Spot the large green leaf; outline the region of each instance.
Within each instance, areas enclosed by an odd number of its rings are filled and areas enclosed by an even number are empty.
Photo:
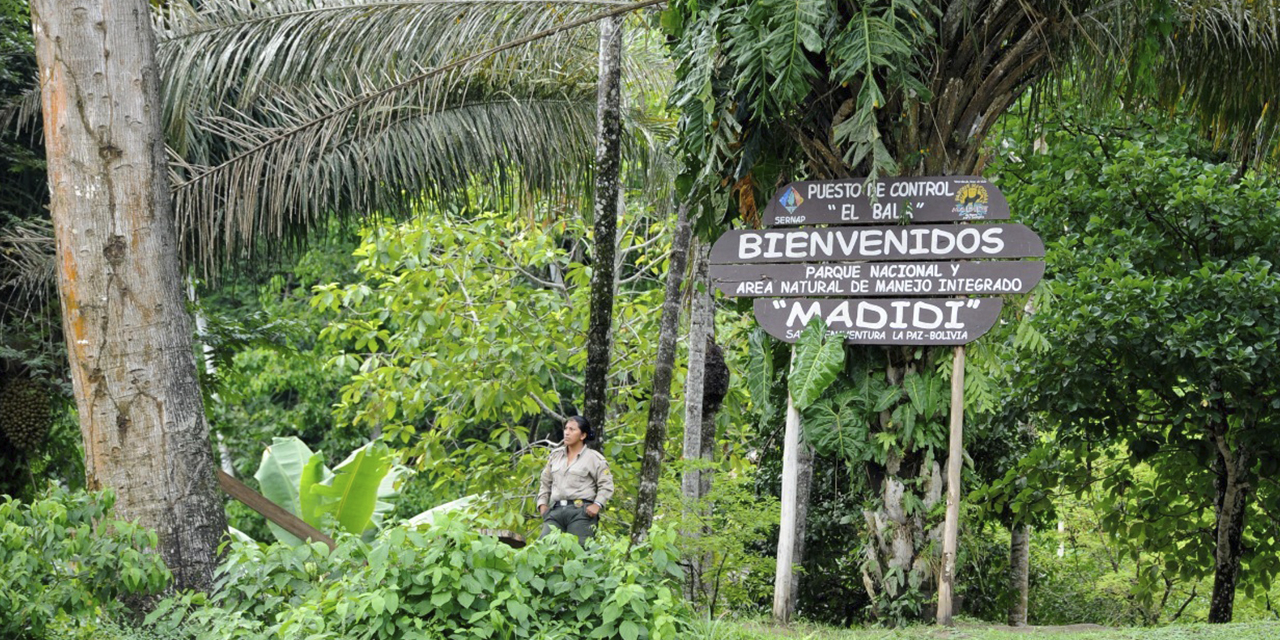
[[[323,497],[318,508],[321,513],[333,515],[342,530],[359,535],[369,526],[378,501],[379,488],[392,466],[392,456],[384,446],[372,443],[356,450],[335,469],[335,474],[329,485],[315,485],[311,492]]]
[[[300,480],[307,462],[315,455],[302,441],[295,437],[273,438],[273,444],[265,449],[258,469],[254,476],[258,483],[263,496],[293,514],[302,517],[300,497]],[[278,540],[292,544],[302,544],[301,540],[273,523],[268,522],[269,527]]]
[[[772,354],[768,351],[767,336],[763,329],[757,328],[749,336],[749,354],[746,381],[751,401],[766,423],[773,412],[770,390],[773,382],[773,367]]]
[[[833,455],[855,463],[863,460],[868,451],[868,416],[861,406],[856,391],[849,390],[832,397],[825,398],[813,404],[804,414],[803,427],[806,438],[819,455]]]
[[[320,496],[314,492],[314,488],[325,483],[334,476],[332,472],[325,466],[321,455],[315,454],[307,462],[303,469],[299,482],[300,517],[305,521],[314,526],[319,526],[320,516],[319,508]]]
[[[836,378],[844,363],[843,341],[840,337],[826,338],[826,324],[819,319],[814,319],[804,330],[796,344],[793,364],[789,380],[789,390],[796,408],[803,411],[817,400]]]
[[[403,478],[412,474],[413,470],[403,465],[393,465],[379,485],[377,492],[377,500],[370,522],[376,527],[381,528],[385,517],[395,506],[390,500],[398,496]]]

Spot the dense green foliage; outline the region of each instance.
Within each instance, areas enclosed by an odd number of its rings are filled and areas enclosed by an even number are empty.
[[[370,544],[346,535],[332,553],[322,543],[301,546],[232,544],[212,595],[176,598],[161,605],[151,617],[166,633],[201,639],[318,638],[370,638],[476,640],[595,638],[614,640],[681,638],[689,613],[679,594],[679,569],[673,531],[656,528],[645,545],[630,547],[627,540],[604,536],[583,550],[574,536],[555,535],[520,549],[512,548],[458,520],[443,517],[427,528],[392,527]]]
[[[4,497],[0,503],[0,573],[5,579],[0,588],[0,635],[17,640],[44,638],[49,626],[76,626],[104,613],[118,612],[124,608],[119,599],[157,593],[167,585],[171,576],[154,550],[157,535],[128,522],[111,519],[110,512],[115,498],[108,492],[93,494],[52,488],[28,504]]]
[[[1280,279],[1271,262],[1280,252],[1280,185],[1260,174],[1245,174],[1185,128],[1135,119],[1072,121],[1043,137],[1049,151],[1005,164],[1013,202],[1035,212],[1034,223],[1050,241],[1048,288],[1031,320],[1050,346],[1043,353],[1020,361],[1015,375],[1022,397],[1056,430],[1046,449],[1030,461],[1043,463],[1029,484],[1048,488],[1059,482],[1077,493],[1099,481],[1104,490],[1102,526],[1136,559],[1153,553],[1158,562],[1142,561],[1137,590],[1149,598],[1170,580],[1187,582],[1213,573],[1217,528],[1232,525],[1219,517],[1229,469],[1246,493],[1240,582],[1247,594],[1269,584],[1280,567],[1276,513],[1280,496],[1274,484],[1280,384],[1280,323],[1275,311],[1280,299]]]
[[[369,228],[358,251],[357,282],[318,286],[311,303],[334,319],[320,334],[337,351],[327,365],[347,377],[336,406],[337,421],[366,433],[380,434],[423,472],[414,484],[432,488],[419,510],[474,493],[488,493],[491,513],[512,530],[525,530],[524,516],[531,511],[531,485],[562,416],[575,414],[585,356],[583,349],[590,268],[586,228],[582,220],[521,216],[511,211],[443,211],[428,205],[413,222]],[[654,284],[663,267],[664,230],[641,209],[624,216],[620,233],[621,280],[615,306],[615,356],[610,378],[613,418],[603,449],[620,484],[628,484],[640,451],[626,444],[635,441],[643,423],[643,394],[651,372],[660,291]]]

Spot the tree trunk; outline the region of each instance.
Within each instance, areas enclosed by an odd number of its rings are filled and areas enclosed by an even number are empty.
[[[933,583],[938,576],[936,568],[942,559],[940,553],[931,557],[921,552],[931,545],[940,552],[942,544],[941,527],[929,522],[927,515],[941,499],[944,485],[941,465],[936,461],[927,461],[918,451],[908,454],[892,451],[884,466],[868,463],[866,472],[880,492],[880,504],[863,512],[869,534],[864,550],[862,579],[872,602],[872,614],[883,619],[891,615],[923,619],[923,609],[908,616],[899,600],[913,595],[899,581],[886,581],[885,576],[897,568],[909,579],[905,582],[920,585],[915,606],[921,606],[928,600]],[[896,358],[886,370],[887,381],[893,385],[901,385],[907,373],[932,367],[931,351],[926,351],[924,359],[915,358],[912,347],[890,347],[891,357]],[[903,498],[914,484],[923,507],[909,512]],[[888,429],[892,408],[880,414],[877,430]]]
[[[687,375],[685,386],[684,446],[683,453],[687,460],[701,459],[702,441],[704,383],[706,371],[708,341],[712,334],[712,301],[709,289],[701,291],[697,288],[708,283],[708,260],[710,244],[695,241],[693,252],[693,265],[690,290],[692,299],[687,343],[688,347]],[[687,470],[682,476],[682,493],[687,500],[694,501],[702,498],[700,470]]]
[[[688,348],[687,371],[684,393],[685,404],[683,448],[683,458],[687,461],[701,460],[703,447],[704,381],[707,373],[706,360],[711,325],[712,301],[709,289],[698,287],[707,284],[709,244],[695,240],[693,251],[693,264],[690,283],[691,305],[687,344]],[[702,469],[685,469],[682,478],[682,493],[689,510],[687,522],[696,523],[696,511],[705,494],[702,489]],[[687,587],[690,600],[696,602],[702,595],[702,573],[706,558],[690,555],[688,559]],[[701,527],[692,525],[681,534],[689,538],[701,537]]]
[[[1214,563],[1214,581],[1208,616],[1208,623],[1230,623],[1233,616],[1233,607],[1242,551],[1242,542],[1249,485],[1247,476],[1250,462],[1249,454],[1241,444],[1234,452],[1226,436],[1227,428],[1225,424],[1211,428],[1211,438],[1218,451],[1215,510],[1216,514],[1216,539]]]
[[[198,304],[198,299],[193,279],[188,276],[187,287],[187,299],[193,305],[196,334],[203,359],[204,369],[209,378],[217,378],[217,367],[214,357],[214,348],[208,344],[207,322]],[[218,455],[217,458],[219,466],[223,472],[232,477],[236,476],[231,453],[221,432],[214,432]],[[215,406],[221,402],[217,393],[211,393],[210,398]]]
[[[691,229],[689,218],[689,205],[682,203],[678,205],[676,224],[668,266],[657,351],[655,358],[653,385],[649,409],[642,466],[639,478],[635,512],[631,537],[633,544],[643,540],[652,523],[667,434],[667,422],[669,414],[673,373],[681,303],[681,293],[688,257]]]
[[[1010,590],[1015,596],[1009,613],[1008,622],[1010,626],[1023,626],[1027,624],[1029,581],[1030,525],[1015,525],[1010,528],[1011,541],[1010,546]]]
[[[621,101],[620,78],[622,50],[622,16],[614,17],[600,21],[596,169],[594,195],[594,243],[592,265],[589,326],[587,336],[587,361],[584,384],[583,415],[591,422],[597,433],[604,435],[607,410],[607,380],[610,364],[614,291],[617,214],[619,201],[621,157]]]
[[[116,514],[157,531],[161,553],[179,589],[205,589],[211,584],[217,544],[226,530],[196,372],[190,321],[185,311],[160,114],[159,81],[148,1],[32,0],[31,9],[41,84],[52,213],[57,244],[59,290],[72,378],[84,443],[88,486],[93,490],[109,488],[117,493]]]

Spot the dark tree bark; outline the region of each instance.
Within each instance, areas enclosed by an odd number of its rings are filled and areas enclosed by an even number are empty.
[[[688,204],[679,204],[666,281],[652,391],[648,415],[644,450],[631,537],[633,544],[644,540],[652,523],[662,463],[664,458],[676,346],[681,305],[681,291],[687,266],[691,231]]]
[[[41,85],[52,214],[57,244],[58,280],[70,366],[84,444],[88,486],[93,489],[111,488],[117,494],[116,515],[157,530],[161,553],[179,589],[205,589],[211,584],[217,544],[227,529],[196,374],[190,321],[185,308],[160,115],[159,81],[149,3],[145,0],[32,0],[31,6]]]
[[[587,336],[587,361],[584,383],[583,413],[603,439],[607,412],[607,379],[610,366],[614,293],[617,214],[620,200],[621,136],[621,99],[620,80],[622,49],[622,15],[600,21],[596,168],[594,194],[594,244],[593,248],[589,324]]]
[[[1011,540],[1010,547],[1010,590],[1015,596],[1009,612],[1008,622],[1009,626],[1023,626],[1027,625],[1029,578],[1030,525],[1013,525],[1010,529]]]
[[[1234,451],[1227,437],[1227,424],[1212,426],[1210,436],[1218,451],[1215,506],[1216,518],[1214,567],[1214,580],[1208,616],[1208,623],[1230,623],[1233,616],[1233,608],[1242,552],[1242,542],[1248,496],[1250,492],[1249,471],[1251,457],[1243,445],[1238,445]]]

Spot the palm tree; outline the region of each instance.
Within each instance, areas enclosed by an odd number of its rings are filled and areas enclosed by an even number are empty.
[[[192,2],[173,0],[157,15],[160,61],[164,74],[166,134],[173,152],[175,198],[187,258],[213,269],[220,257],[252,254],[263,241],[300,240],[329,217],[405,211],[422,198],[460,190],[481,177],[510,192],[554,189],[575,194],[590,193],[595,126],[596,39],[591,29],[577,29],[604,17],[632,12],[637,6],[594,0],[542,3],[519,0],[304,0]],[[629,149],[640,166],[656,160],[657,145],[638,142],[662,133],[663,125],[633,111],[627,113],[633,135]],[[630,78],[653,79],[653,74],[631,73]]]
[[[829,179],[878,174],[927,175],[970,174],[982,170],[984,143],[994,124],[1018,102],[1050,100],[1062,89],[1101,103],[1122,100],[1128,108],[1182,107],[1196,113],[1207,131],[1233,147],[1245,168],[1270,154],[1280,120],[1271,102],[1280,89],[1280,9],[1274,3],[1233,0],[967,0],[757,1],[720,0],[674,6],[664,23],[675,42],[679,64],[673,103],[681,106],[682,184],[693,185],[681,197],[699,203],[726,184],[733,185],[728,208],[748,222],[776,188],[794,178]],[[912,595],[904,585],[931,583],[931,559],[925,556],[930,530],[925,515],[932,500],[925,489],[938,472],[933,451],[894,451],[889,465],[867,464],[880,499],[865,515],[871,525],[862,572],[879,612]],[[885,352],[887,378],[898,384],[911,372],[933,365],[934,353],[891,348]],[[1214,592],[1211,621],[1229,620],[1234,579],[1226,575]],[[912,495],[925,509],[904,509],[903,495]],[[702,214],[702,225],[721,218],[723,209]]]

